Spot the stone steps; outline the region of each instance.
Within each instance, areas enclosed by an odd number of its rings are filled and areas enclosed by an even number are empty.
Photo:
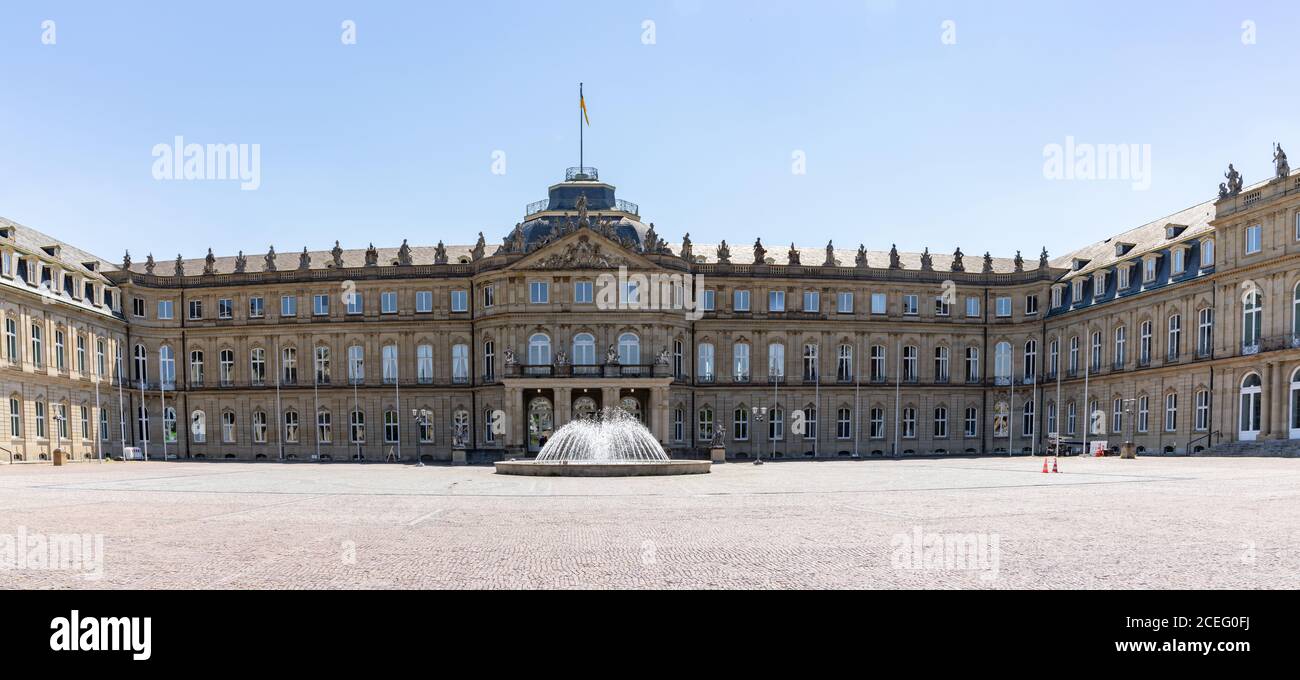
[[[1291,458],[1300,457],[1300,440],[1268,440],[1249,442],[1224,442],[1204,451],[1191,455],[1203,457],[1273,457]]]

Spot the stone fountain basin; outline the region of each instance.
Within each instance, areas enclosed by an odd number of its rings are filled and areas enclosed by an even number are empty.
[[[656,476],[703,474],[710,473],[712,464],[710,461],[694,461],[672,460],[651,462],[595,462],[539,461],[504,461],[495,463],[496,473],[501,474],[528,476],[609,477]]]

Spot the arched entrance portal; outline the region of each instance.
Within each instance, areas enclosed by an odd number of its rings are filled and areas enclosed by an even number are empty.
[[[1251,373],[1243,380],[1240,393],[1240,408],[1239,441],[1254,441],[1258,438],[1261,427],[1262,383],[1258,374]]]
[[[1300,439],[1300,369],[1298,369],[1291,375],[1290,396],[1289,439]]]
[[[542,395],[529,400],[527,408],[527,444],[529,453],[538,453],[546,441],[553,433],[554,427],[554,411],[552,401]]]

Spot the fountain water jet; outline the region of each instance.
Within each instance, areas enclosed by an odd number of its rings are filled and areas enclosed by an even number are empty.
[[[496,463],[496,472],[503,474],[546,476],[637,476],[699,474],[709,472],[711,465],[708,461],[673,461],[647,428],[637,419],[622,409],[614,408],[605,410],[595,417],[575,419],[562,427],[546,442],[535,461],[508,461]]]

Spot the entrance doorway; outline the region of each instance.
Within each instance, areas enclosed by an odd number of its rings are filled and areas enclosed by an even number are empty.
[[[1240,393],[1240,416],[1239,441],[1254,441],[1258,438],[1261,427],[1262,383],[1258,374],[1252,373],[1243,380]]]
[[[1300,369],[1297,369],[1291,376],[1290,390],[1289,429],[1289,439],[1300,439]]]
[[[541,395],[530,400],[527,407],[527,421],[528,425],[527,438],[528,453],[534,454],[540,451],[553,432],[554,426],[554,411],[552,401],[548,398]]]

